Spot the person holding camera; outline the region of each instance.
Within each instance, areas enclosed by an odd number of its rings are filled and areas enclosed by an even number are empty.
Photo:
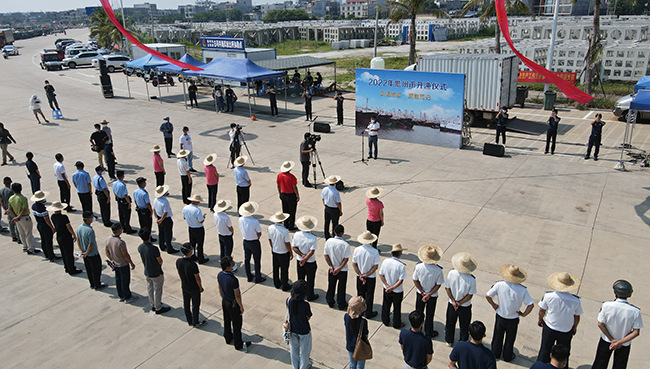
[[[300,160],[302,167],[302,182],[303,186],[308,187],[312,186],[309,182],[308,178],[309,174],[309,170],[311,153],[314,149],[313,144],[311,140],[311,134],[308,132],[304,134],[304,139],[300,145]]]
[[[549,150],[549,144],[550,146],[550,150],[552,156],[555,150],[557,133],[558,129],[559,122],[561,119],[557,114],[557,109],[552,109],[551,115],[547,121],[548,125],[546,143],[545,154],[548,154]]]
[[[241,131],[241,127],[235,123],[231,123],[230,127],[231,129],[229,132],[230,144],[229,148],[230,152],[230,169],[234,168],[234,162],[236,158],[240,156],[241,148],[241,142],[240,137]]]
[[[98,161],[98,165],[103,166],[104,153],[104,149],[105,145],[109,138],[106,132],[101,129],[101,125],[97,123],[98,124],[94,124],[95,132],[92,133],[90,137],[91,149],[92,151],[97,153]]]
[[[508,118],[508,113],[507,109],[500,107],[499,112],[496,117],[497,121],[496,132],[496,144],[499,144],[499,136],[501,135],[504,147],[506,143],[506,126]]]

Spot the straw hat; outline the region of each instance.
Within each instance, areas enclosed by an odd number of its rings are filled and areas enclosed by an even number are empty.
[[[430,244],[421,247],[418,251],[418,257],[423,263],[428,264],[435,264],[441,260],[443,253],[442,249],[438,246]]]
[[[284,221],[285,220],[289,217],[289,214],[278,211],[280,212],[277,212],[269,218],[270,221],[275,223],[279,223]]]
[[[574,275],[570,273],[566,272],[558,272],[551,274],[548,278],[548,284],[555,290],[561,292],[568,292],[577,289],[581,283],[579,279]]]
[[[341,180],[341,177],[336,175],[331,175],[324,180],[324,183],[329,185],[334,184],[335,184]]]
[[[363,297],[359,296],[354,296],[349,300],[348,305],[347,313],[352,319],[356,319],[360,317],[366,311],[367,307],[366,303]]]
[[[259,204],[255,202],[250,201],[243,204],[239,207],[239,214],[243,216],[251,216],[257,212],[259,208]]]
[[[148,150],[151,152],[160,152],[161,150],[160,146],[158,145],[154,145],[152,149]]]
[[[49,192],[47,192],[39,190],[40,191],[35,192],[33,196],[31,196],[30,201],[34,202],[38,202],[46,200],[46,198],[49,194]]]
[[[317,226],[318,222],[316,218],[312,216],[301,216],[296,222],[296,226],[302,231],[309,231],[313,230]]]
[[[169,192],[169,186],[167,185],[161,185],[163,186],[159,186],[155,189],[154,194],[155,198],[159,198],[163,196],[167,193]]]
[[[295,164],[293,161],[284,161],[280,169],[282,173],[288,172],[292,170]]]
[[[108,121],[104,119],[104,120],[101,121],[100,124],[107,124],[110,122]]]
[[[217,158],[217,154],[215,153],[213,153],[205,157],[204,162],[203,162],[205,166],[207,166],[211,165],[215,162]]]
[[[377,187],[372,187],[372,188],[366,191],[365,196],[368,198],[372,199],[377,198],[383,194],[384,190],[383,188]]]
[[[378,239],[377,236],[366,230],[361,234],[358,236],[357,240],[362,244],[370,244],[374,242]]]
[[[218,200],[213,208],[214,211],[217,212],[221,212],[225,211],[230,208],[231,204],[231,201],[221,199],[223,200]]]
[[[461,273],[469,274],[473,272],[477,267],[477,263],[474,257],[470,254],[466,252],[460,252],[452,256],[452,263],[453,267]]]
[[[185,150],[181,150],[176,154],[177,158],[183,158],[187,157],[190,153],[189,151]]]
[[[49,211],[53,211],[53,212],[57,211],[61,211],[66,209],[68,205],[59,201],[56,201],[52,203],[53,204],[46,209]]]
[[[391,253],[394,252],[398,252],[407,250],[408,249],[403,248],[401,244],[397,243],[392,246]]]
[[[502,278],[507,281],[513,283],[518,284],[522,283],[527,279],[527,275],[526,271],[515,265],[509,264],[505,264],[507,265],[502,265],[499,269],[499,273]]]
[[[188,198],[188,201],[193,202],[202,202],[203,200],[201,196],[201,195],[196,194]]]
[[[247,162],[248,158],[247,156],[240,156],[234,160],[234,166],[239,167],[243,166],[246,162]]]

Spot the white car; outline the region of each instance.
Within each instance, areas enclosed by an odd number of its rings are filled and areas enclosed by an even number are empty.
[[[102,58],[106,61],[106,65],[108,72],[112,73],[116,70],[124,68],[124,64],[132,60],[130,57],[122,55],[104,55]],[[97,58],[92,60],[92,66],[99,69],[99,58]]]
[[[97,51],[88,51],[86,52],[82,52],[72,57],[63,59],[62,63],[65,66],[72,69],[76,68],[77,66],[88,65],[92,65],[92,60],[97,58],[99,55]]]
[[[2,52],[12,56],[14,55],[18,55],[19,53],[18,48],[12,45],[6,45],[2,48]]]
[[[621,98],[616,102],[612,113],[621,120],[626,121],[628,113],[629,113],[630,105],[632,101],[636,95],[636,93],[631,94]],[[643,111],[638,111],[637,120],[650,120],[650,111],[641,110]]]

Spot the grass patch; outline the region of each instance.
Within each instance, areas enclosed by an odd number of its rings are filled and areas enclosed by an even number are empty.
[[[465,36],[457,35],[450,35],[447,40],[460,41],[469,41],[490,38],[495,38],[495,26],[494,25],[480,29],[477,33]]]
[[[331,51],[332,49],[330,44],[325,42],[316,41],[294,40],[286,40],[282,42],[274,43],[270,44],[269,48],[275,48],[278,55],[292,55],[309,53],[316,52],[324,52]]]

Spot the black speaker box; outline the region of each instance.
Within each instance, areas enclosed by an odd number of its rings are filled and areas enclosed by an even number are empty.
[[[112,84],[111,79],[109,75],[100,75],[100,84],[103,86],[112,86]]]
[[[505,153],[505,146],[498,144],[488,143],[484,143],[483,154],[486,155],[498,157],[503,157]]]
[[[100,58],[98,59],[100,74],[103,76],[108,76],[108,70],[106,66],[106,60],[102,58]]]
[[[112,85],[103,85],[102,88],[103,96],[106,98],[110,98],[114,97]]]
[[[313,128],[315,132],[326,133],[330,133],[331,130],[330,125],[331,124],[325,123],[316,122],[313,124]]]

